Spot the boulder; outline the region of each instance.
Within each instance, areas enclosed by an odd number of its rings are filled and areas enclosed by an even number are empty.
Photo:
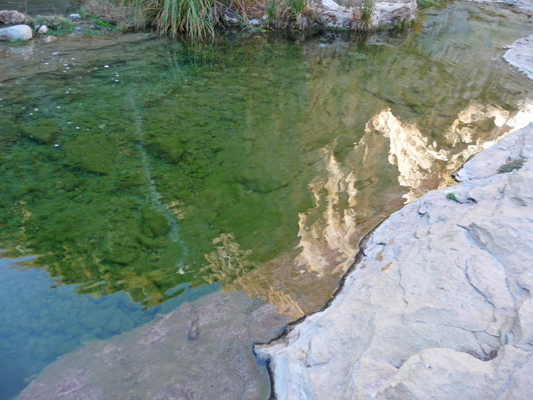
[[[392,215],[361,243],[358,257],[337,295],[325,310],[309,316],[285,335],[268,345],[256,346],[257,354],[270,359],[277,399],[284,399],[526,399],[533,388],[533,302],[530,298],[533,283],[533,123],[471,158],[457,174],[462,182],[454,186],[428,193]],[[500,169],[513,158],[523,160],[513,169]]]
[[[38,33],[42,35],[46,34],[48,31],[48,27],[46,25],[42,25],[42,27],[41,25],[37,32]]]
[[[59,39],[55,36],[47,36],[43,38],[43,42],[48,43],[48,44],[51,43],[55,42]]]
[[[385,2],[374,2],[372,13],[367,25],[361,24],[360,18],[362,1],[352,0],[316,0],[310,3],[317,16],[319,23],[327,27],[352,29],[358,26],[365,29],[385,29],[398,26],[400,23],[413,21],[417,9],[417,4],[415,0],[392,0]]]
[[[73,22],[81,21],[82,19],[81,15],[76,13],[75,13],[68,15],[68,19]]]
[[[0,23],[10,25],[27,24],[28,22],[28,17],[18,11],[14,10],[0,10]]]
[[[32,30],[28,25],[17,25],[13,26],[4,28],[0,28],[0,41],[24,40],[24,41],[32,39],[33,35]]]

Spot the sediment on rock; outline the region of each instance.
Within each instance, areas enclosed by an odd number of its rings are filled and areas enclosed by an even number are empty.
[[[259,355],[270,359],[277,399],[323,398],[356,399],[430,398],[434,399],[525,398],[532,387],[533,319],[530,292],[533,288],[533,164],[533,124],[509,135],[487,150],[474,156],[457,174],[459,185],[426,194],[391,216],[372,233],[362,257],[340,292],[325,311],[309,316],[283,337],[267,345],[255,346]],[[524,161],[510,172],[502,173],[502,167],[517,159]]]

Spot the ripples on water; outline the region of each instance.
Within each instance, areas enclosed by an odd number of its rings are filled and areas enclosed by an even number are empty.
[[[12,257],[39,255],[25,265],[44,268],[60,284],[76,284],[78,294],[90,294],[97,299],[121,291],[146,308],[159,305],[191,288],[211,283],[221,283],[223,290],[246,290],[250,295],[263,297],[293,319],[325,303],[356,254],[358,239],[383,218],[429,190],[450,184],[449,173],[475,152],[533,119],[533,104],[528,82],[501,61],[502,45],[510,44],[532,28],[530,20],[509,10],[456,3],[441,11],[430,10],[412,33],[373,36],[362,40],[335,35],[321,36],[302,41],[287,40],[273,35],[222,39],[211,45],[189,46],[143,34],[114,38],[64,39],[52,45],[33,44],[16,49],[0,48],[0,73],[0,245]],[[6,337],[21,330],[7,316],[5,307],[2,312]],[[6,339],[3,351],[16,358],[20,341]],[[22,297],[17,307],[22,310],[27,306]]]

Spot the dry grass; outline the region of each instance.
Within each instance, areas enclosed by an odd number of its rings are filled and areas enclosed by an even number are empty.
[[[107,0],[84,0],[81,6],[81,12],[86,16],[92,16],[101,19],[101,20],[115,24],[119,24],[122,22],[133,22],[136,18],[136,10],[129,4],[122,0],[117,0],[113,1]]]

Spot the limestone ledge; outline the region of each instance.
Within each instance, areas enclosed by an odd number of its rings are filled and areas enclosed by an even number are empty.
[[[317,17],[319,23],[329,28],[346,28],[351,29],[356,22],[360,17],[360,8],[363,1],[358,2],[353,0],[343,6],[340,1],[328,0],[315,0],[310,3],[313,10]],[[398,26],[400,23],[413,21],[417,10],[417,5],[416,0],[390,0],[388,1],[379,1],[373,2],[373,9],[368,26],[369,29],[385,29]]]
[[[454,174],[460,184],[429,193],[395,213],[379,226],[361,247],[358,259],[335,298],[324,311],[308,316],[285,335],[270,344],[255,347],[257,355],[270,359],[277,399],[527,399],[533,388],[533,288],[533,123],[505,137],[488,149],[476,155]],[[500,173],[501,166],[514,161],[519,168],[507,173]]]

